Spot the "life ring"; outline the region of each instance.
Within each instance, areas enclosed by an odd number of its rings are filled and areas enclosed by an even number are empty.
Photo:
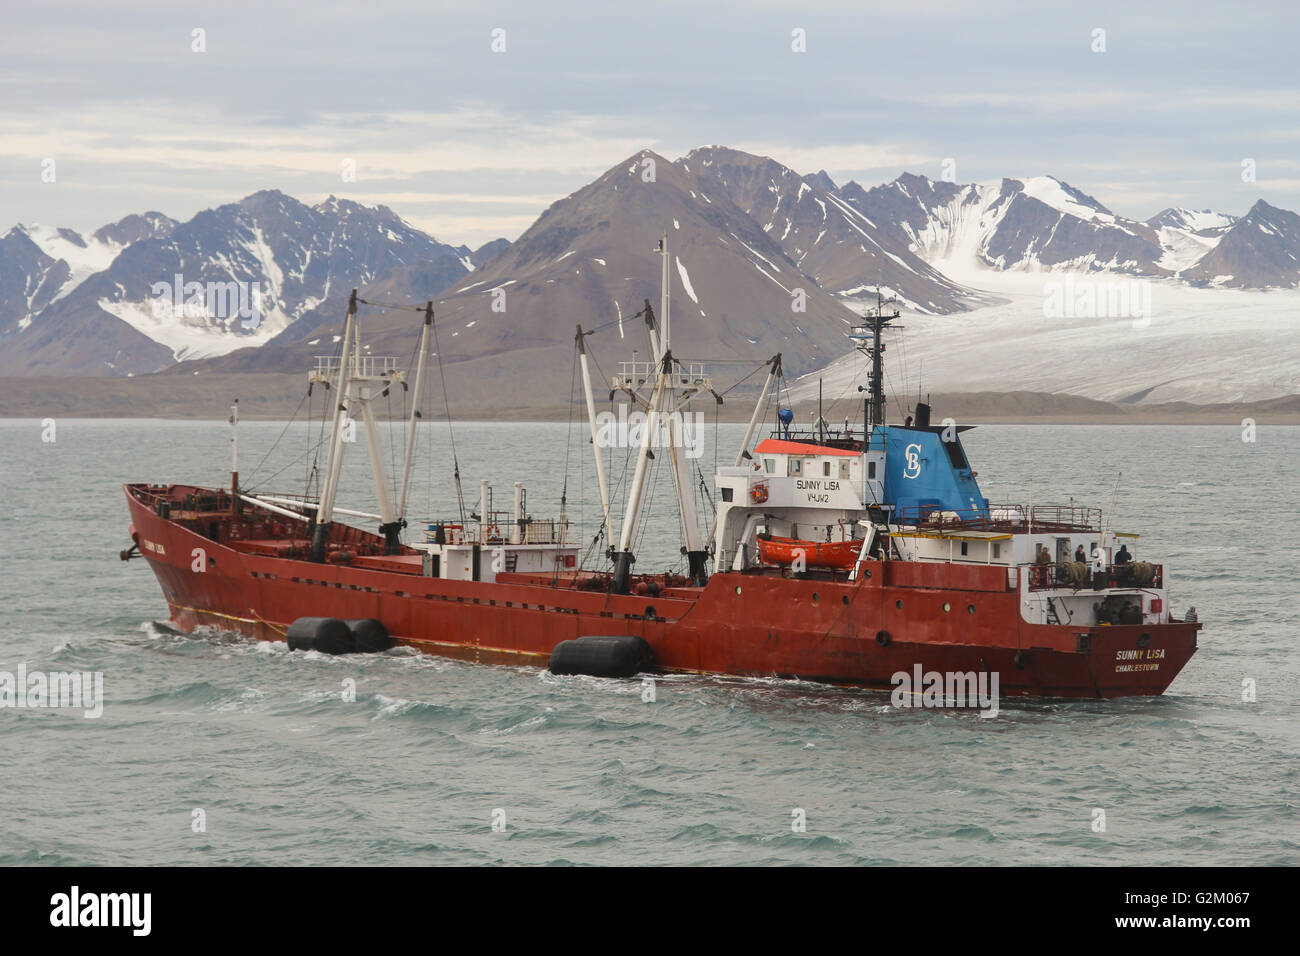
[[[769,494],[766,483],[760,483],[753,486],[750,492],[752,502],[756,504],[761,504],[767,502]]]

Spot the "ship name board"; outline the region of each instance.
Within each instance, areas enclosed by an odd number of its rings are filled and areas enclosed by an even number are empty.
[[[1150,649],[1124,649],[1116,651],[1115,661],[1124,663],[1117,663],[1114,669],[1115,673],[1128,672],[1153,671],[1159,670],[1161,660],[1165,658],[1165,648],[1152,648]]]
[[[807,492],[807,502],[814,504],[829,504],[831,499],[830,493],[838,491],[841,484],[835,480],[823,480],[802,479],[796,481],[796,489]]]

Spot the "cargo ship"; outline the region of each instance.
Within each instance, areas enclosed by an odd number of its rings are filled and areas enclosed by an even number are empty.
[[[158,578],[174,624],[187,631],[208,627],[335,654],[399,646],[476,663],[532,666],[605,676],[665,673],[774,677],[892,690],[900,673],[997,674],[1001,695],[1111,699],[1163,693],[1196,651],[1200,622],[1171,613],[1166,567],[1138,553],[1138,535],[1113,530],[1098,509],[1073,505],[994,504],[982,495],[955,422],[933,423],[927,402],[900,423],[887,421],[882,376],[883,338],[899,315],[879,301],[850,335],[869,363],[860,425],[831,428],[821,416],[802,430],[779,401],[782,357],[773,355],[741,444],[712,475],[716,512],[702,521],[678,412],[694,398],[716,396],[706,367],[673,358],[666,239],[659,315],[644,302],[651,359],[624,363],[608,386],[644,411],[645,421],[621,516],[613,509],[583,328],[574,340],[600,493],[602,550],[582,547],[568,514],[545,520],[529,514],[525,485],[516,481],[510,510],[494,510],[491,486],[480,481],[477,508],[467,507],[455,465],[459,516],[408,524],[408,493],[435,311],[426,304],[400,483],[389,475],[371,404],[409,382],[394,360],[369,355],[363,345],[354,290],[336,354],[319,358],[308,385],[325,387],[333,404],[326,464],[317,493],[271,494],[240,488],[236,447],[229,489],[154,483],[126,484],[132,544],[121,557],[143,556]],[[634,550],[658,434],[677,498],[685,561],[675,570],[638,572]],[[364,421],[379,513],[344,509],[336,504],[348,428]]]

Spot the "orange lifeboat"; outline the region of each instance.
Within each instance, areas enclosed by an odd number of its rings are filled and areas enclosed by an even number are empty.
[[[757,538],[758,556],[764,564],[790,565],[802,553],[805,566],[809,568],[848,570],[852,568],[857,559],[862,545],[862,541],[818,542],[760,534]]]

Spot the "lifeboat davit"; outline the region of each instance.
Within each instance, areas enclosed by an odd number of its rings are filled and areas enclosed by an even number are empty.
[[[862,541],[818,542],[760,534],[757,538],[758,556],[764,564],[791,565],[802,554],[805,567],[812,568],[846,570],[851,569],[856,561],[862,545]]]

